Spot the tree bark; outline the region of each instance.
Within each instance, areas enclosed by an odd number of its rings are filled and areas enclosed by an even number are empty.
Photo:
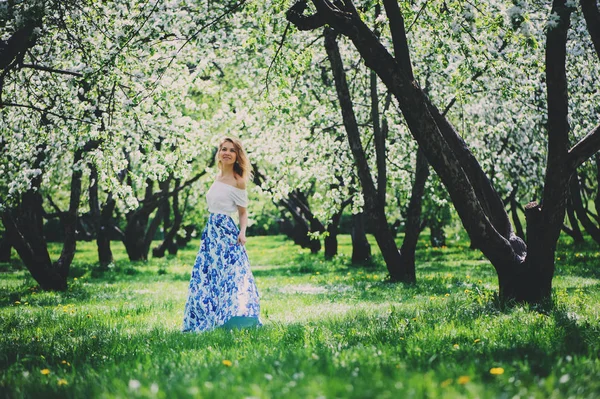
[[[99,263],[101,268],[105,268],[113,262],[113,255],[111,250],[108,223],[116,204],[111,195],[109,195],[106,206],[101,210],[98,194],[98,174],[96,166],[90,163],[90,185],[89,190],[90,212],[92,216],[96,238]],[[108,220],[106,220],[108,215]]]
[[[352,251],[351,262],[354,264],[362,264],[370,261],[372,256],[371,253],[371,247],[367,239],[364,222],[364,215],[362,212],[357,214],[352,214],[352,228],[351,232],[352,246]]]
[[[157,247],[153,249],[153,257],[161,258],[164,257],[166,251],[168,250],[171,255],[176,255],[178,248],[174,241],[175,237],[181,226],[183,219],[183,214],[179,206],[179,196],[180,195],[176,194],[173,196],[173,200],[172,204],[174,216],[173,225],[168,229],[170,230],[165,230],[165,235],[163,240],[161,244]],[[180,182],[179,180],[176,180],[175,185],[178,186]]]
[[[414,282],[413,274],[405,270],[401,262],[401,258],[391,230],[387,222],[384,208],[385,204],[380,202],[380,197],[375,187],[360,138],[360,134],[356,120],[341,57],[336,39],[336,32],[327,27],[324,34],[325,38],[325,47],[331,64],[343,120],[351,150],[355,160],[365,202],[365,212],[368,218],[376,225],[375,236],[392,281]]]
[[[339,227],[339,223],[342,215],[342,210],[334,215],[330,223],[327,227],[327,234],[324,239],[324,255],[325,259],[331,259],[337,255],[338,251],[338,245],[337,236]]]
[[[8,239],[6,231],[5,232],[1,239],[0,240],[0,262],[10,262],[12,249],[12,246],[9,239]]]
[[[575,243],[580,243],[584,242],[584,238],[582,232],[580,228],[573,201],[573,195],[572,190],[576,189],[579,190],[579,185],[577,182],[577,178],[574,176],[571,180],[570,188],[571,194],[571,198],[567,198],[566,209],[567,217],[569,221],[570,228],[563,224],[562,230],[568,234],[573,239]],[[575,182],[578,186],[573,186]]]
[[[123,241],[130,260],[132,261],[147,260],[152,240],[160,224],[160,208],[150,224],[148,223],[151,215],[165,201],[196,181],[207,172],[203,171],[194,176],[183,184],[176,187],[171,191],[163,190],[153,194],[153,180],[147,179],[144,199],[140,202],[140,206],[126,215],[127,223],[123,237]]]
[[[287,210],[294,220],[293,224],[282,212],[282,222],[281,231],[293,240],[295,244],[299,245],[303,248],[309,248],[313,254],[319,253],[321,246],[320,240],[311,239],[308,233],[315,232],[324,232],[325,228],[321,222],[315,217],[310,208],[305,194],[297,190],[288,193],[288,197],[279,201],[276,205],[280,206]],[[265,176],[259,171],[257,166],[253,164],[253,169],[254,183],[265,190],[271,192],[264,184]]]
[[[79,206],[81,195],[81,186],[82,170],[76,165],[83,158],[83,153],[97,147],[99,143],[95,141],[90,141],[81,149],[75,151],[71,176],[69,209],[62,216],[65,233],[65,238],[60,256],[56,261],[52,263],[48,250],[46,241],[43,235],[43,200],[39,190],[42,178],[42,173],[34,178],[31,184],[32,188],[23,194],[19,203],[15,208],[6,209],[2,215],[2,220],[11,243],[34,278],[44,290],[66,290],[68,273],[73,259],[76,247],[76,231]],[[43,161],[44,148],[41,148],[36,163],[36,167],[40,166]]]
[[[405,236],[400,250],[402,262],[404,263],[406,269],[415,271],[415,253],[418,239],[422,229],[421,227],[422,221],[421,222],[422,203],[426,181],[429,175],[429,166],[426,157],[422,151],[418,148],[416,156],[415,178],[413,184],[407,212],[407,216],[405,228]]]
[[[452,201],[471,240],[491,262],[499,276],[501,298],[538,302],[542,302],[550,297],[556,244],[565,214],[564,206],[569,178],[577,166],[600,148],[600,132],[598,126],[570,150],[568,149],[567,94],[565,63],[566,33],[569,27],[570,11],[563,0],[554,0],[551,13],[559,16],[558,25],[547,30],[546,78],[548,94],[548,158],[542,205],[530,204],[526,209],[529,250],[521,239],[514,234],[502,202],[479,165],[455,130],[439,112],[403,66],[409,55],[402,48],[406,40],[396,29],[402,28],[400,10],[392,8],[393,2],[384,2],[389,20],[397,59],[393,58],[377,38],[362,21],[351,0],[333,3],[323,0],[312,0],[317,12],[309,17],[303,15],[306,8],[305,2],[298,2],[288,10],[287,17],[299,30],[310,30],[327,25],[350,38],[370,69],[375,71],[397,100],[410,130],[449,192]]]
[[[589,217],[584,205],[581,194],[581,189],[578,176],[577,174],[572,177],[570,184],[570,202],[577,216],[575,222],[577,225],[577,219],[579,220],[587,233],[598,243],[600,244],[600,229]],[[583,241],[583,237],[581,237],[581,241]]]
[[[596,153],[595,157],[596,171],[596,180],[597,190],[594,202],[595,206],[595,210],[596,214],[595,213],[597,223],[600,224],[600,152]]]

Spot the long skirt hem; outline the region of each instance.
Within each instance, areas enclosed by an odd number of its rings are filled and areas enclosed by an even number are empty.
[[[240,231],[231,217],[223,214],[210,214],[205,230],[203,231],[200,248],[191,275],[188,296],[184,311],[184,317],[182,331],[203,332],[219,327],[230,328],[244,328],[262,325],[259,318],[260,310],[258,293],[245,248],[236,242]]]

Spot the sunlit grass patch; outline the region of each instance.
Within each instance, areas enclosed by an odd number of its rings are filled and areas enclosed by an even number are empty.
[[[262,328],[237,331],[216,330],[199,335],[179,332],[191,269],[198,245],[191,245],[176,256],[131,263],[120,245],[114,242],[115,263],[105,271],[97,269],[93,243],[80,244],[67,292],[42,292],[24,270],[17,268],[2,276],[0,306],[0,389],[8,397],[277,397],[308,398],[325,397],[376,398],[421,397],[594,397],[600,390],[599,279],[585,269],[593,262],[596,248],[580,249],[585,256],[567,257],[571,263],[557,262],[561,270],[554,282],[554,307],[542,310],[527,306],[503,307],[496,302],[497,281],[493,268],[463,241],[449,241],[449,248],[432,249],[421,243],[418,250],[417,284],[390,283],[379,256],[368,268],[350,265],[350,238],[342,235],[339,256],[327,262],[322,254],[312,255],[280,237],[251,237],[247,247],[261,297]],[[563,243],[558,253],[570,253]]]

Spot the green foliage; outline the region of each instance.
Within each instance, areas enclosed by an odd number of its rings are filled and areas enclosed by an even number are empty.
[[[386,272],[379,254],[370,268],[356,268],[349,265],[350,237],[340,236],[340,256],[329,262],[293,245],[282,237],[251,237],[247,246],[261,297],[263,328],[253,330],[215,331],[203,334],[184,334],[179,331],[192,261],[195,255],[197,242],[175,256],[136,263],[128,262],[123,248],[114,242],[115,263],[105,271],[97,269],[94,244],[81,243],[66,292],[40,292],[26,271],[3,263],[0,286],[0,390],[4,397],[299,397],[405,398],[418,397],[593,397],[600,391],[599,262],[598,246],[588,242],[573,251],[569,238],[559,242],[553,307],[539,310],[525,306],[501,307],[494,300],[498,282],[489,263],[460,236],[449,236],[447,248],[429,248],[427,236],[422,237],[417,250],[419,283],[411,286],[386,282]]]

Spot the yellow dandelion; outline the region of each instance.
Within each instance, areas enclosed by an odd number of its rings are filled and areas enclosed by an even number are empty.
[[[477,343],[481,341],[480,339],[476,339],[475,338],[474,343]]]
[[[445,297],[449,297],[450,295],[451,294],[447,293],[446,292]]]
[[[74,281],[77,281],[79,279],[76,277],[75,276]]]
[[[227,367],[231,367],[233,363],[229,360],[226,359],[222,361],[222,364],[226,366]]]
[[[318,275],[321,273],[317,271],[315,274]]]
[[[13,303],[17,305],[21,304],[21,302],[17,300],[18,301],[16,301]]]
[[[460,376],[457,381],[459,383],[457,384],[463,385],[469,382],[470,381],[470,377],[468,376]]]
[[[59,379],[58,381],[58,385],[60,386],[64,385],[68,385],[68,383],[66,379]]]
[[[46,368],[47,369],[44,369],[40,370],[41,374],[46,375],[50,374],[50,370]]]
[[[453,347],[455,349],[459,349],[459,345],[458,344],[454,344]]]
[[[447,379],[445,380],[440,384],[442,388],[444,388],[450,385],[453,381],[452,379]]]
[[[67,364],[67,361],[66,360],[62,360],[61,363],[62,364]]]
[[[92,317],[91,314],[87,314],[86,316],[87,318],[91,318]]]
[[[490,374],[495,375],[502,375],[504,373],[504,369],[501,367],[495,367],[490,369]]]
[[[470,279],[471,276],[470,275],[466,275],[466,279]]]
[[[464,293],[466,293],[467,294],[471,292],[470,290],[466,289],[465,288]]]

